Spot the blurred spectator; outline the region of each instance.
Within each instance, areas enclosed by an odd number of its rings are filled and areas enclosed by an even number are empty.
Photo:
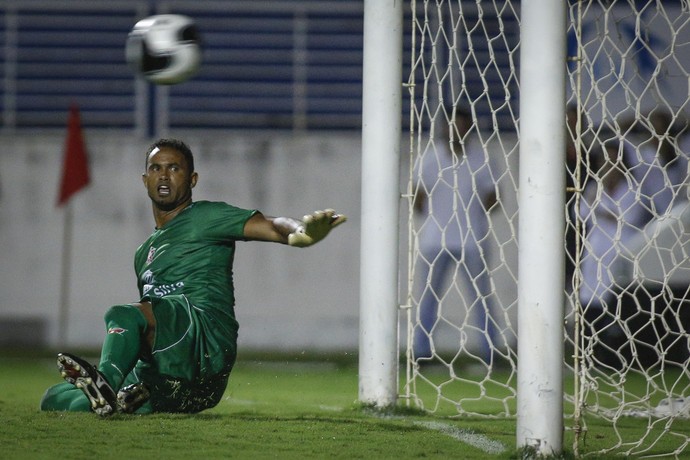
[[[630,172],[628,156],[624,153],[627,143],[619,139],[609,138],[602,143],[603,155],[596,179],[588,182],[580,202],[579,213],[585,228],[585,235],[581,267],[582,273],[582,282],[580,288],[580,300],[583,307],[586,321],[594,330],[601,331],[611,325],[615,309],[611,307],[617,291],[611,271],[615,257],[634,257],[628,246],[632,237],[640,233],[646,217],[646,202],[640,199],[636,182]]]
[[[686,155],[681,155],[677,140],[678,131],[673,125],[673,118],[669,112],[662,110],[654,110],[647,116],[648,128],[643,141],[638,145],[639,155],[639,162],[633,169],[635,175],[641,186],[641,193],[649,199],[649,206],[650,218],[658,218],[668,213],[679,198],[684,199],[687,195],[682,187],[687,179],[688,161]]]
[[[416,326],[414,336],[414,358],[430,358],[434,350],[432,337],[439,318],[439,301],[447,295],[444,289],[447,277],[459,275],[464,282],[468,296],[464,298],[468,316],[472,315],[475,323],[482,335],[481,356],[487,363],[491,361],[491,353],[495,332],[495,326],[490,314],[492,308],[490,276],[486,265],[487,255],[482,244],[489,232],[488,212],[496,201],[496,186],[491,173],[489,162],[476,136],[472,131],[477,129],[469,112],[456,108],[448,112],[449,118],[454,113],[454,122],[445,127],[442,138],[437,140],[416,165],[414,175],[416,179],[415,211],[424,216],[419,238],[420,254],[418,276],[423,285],[419,307],[421,324]]]

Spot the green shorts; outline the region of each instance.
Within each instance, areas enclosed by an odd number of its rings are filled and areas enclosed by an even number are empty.
[[[154,412],[196,412],[213,407],[218,404],[226,388],[230,372],[235,362],[237,334],[236,330],[228,320],[213,312],[197,308],[183,295],[172,295],[162,298],[150,298],[157,324],[151,355],[144,361],[139,361],[127,380],[128,382],[141,381],[146,384],[151,393],[151,407]]]
[[[216,406],[220,401],[226,389],[230,372],[206,377],[201,377],[191,381],[159,374],[150,370],[145,363],[140,361],[124,382],[124,386],[141,381],[145,383],[150,392],[150,399],[137,413],[142,414],[156,412],[181,413],[196,413]]]

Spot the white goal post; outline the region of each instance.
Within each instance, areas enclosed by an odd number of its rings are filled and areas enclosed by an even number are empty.
[[[397,401],[398,369],[398,251],[400,162],[402,50],[402,2],[390,0],[365,0],[364,11],[363,108],[362,133],[362,195],[360,268],[359,401],[379,407],[392,407]]]
[[[564,337],[562,324],[564,320],[564,237],[565,177],[563,164],[565,139],[565,110],[566,2],[549,0],[522,0],[520,29],[519,170],[518,311],[517,447],[529,447],[544,455],[560,454],[563,446],[563,364]]]

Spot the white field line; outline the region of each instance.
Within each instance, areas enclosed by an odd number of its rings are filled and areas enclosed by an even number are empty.
[[[436,421],[418,421],[412,420],[413,425],[436,431],[449,436],[459,441],[472,446],[489,454],[500,454],[505,452],[509,449],[502,443],[492,439],[484,435],[476,433],[471,430],[459,428],[450,424]],[[389,415],[377,413],[376,411],[368,412],[375,417],[386,419],[404,420],[408,420],[406,416]]]
[[[499,441],[493,440],[486,436],[466,429],[462,429],[449,424],[435,421],[412,421],[413,425],[436,431],[449,436],[459,441],[472,446],[488,454],[500,454],[507,451],[506,446]],[[242,400],[230,398],[225,398],[228,402],[240,405],[260,405],[260,401],[250,400]],[[404,420],[408,419],[403,416],[377,415],[374,411],[372,414],[378,418]],[[328,406],[318,405],[319,409],[327,411],[341,411],[345,408],[334,406]]]
[[[420,426],[443,433],[459,441],[472,446],[489,454],[500,454],[508,450],[501,442],[493,440],[484,435],[476,433],[470,430],[461,429],[451,425],[439,422],[413,421],[414,425]]]

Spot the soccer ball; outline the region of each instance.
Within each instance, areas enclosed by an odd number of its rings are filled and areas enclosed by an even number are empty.
[[[136,73],[152,83],[162,85],[172,85],[186,81],[198,72],[201,62],[201,46],[198,31],[194,20],[186,16],[171,14],[149,16],[137,22],[129,34],[126,43],[126,60]]]

